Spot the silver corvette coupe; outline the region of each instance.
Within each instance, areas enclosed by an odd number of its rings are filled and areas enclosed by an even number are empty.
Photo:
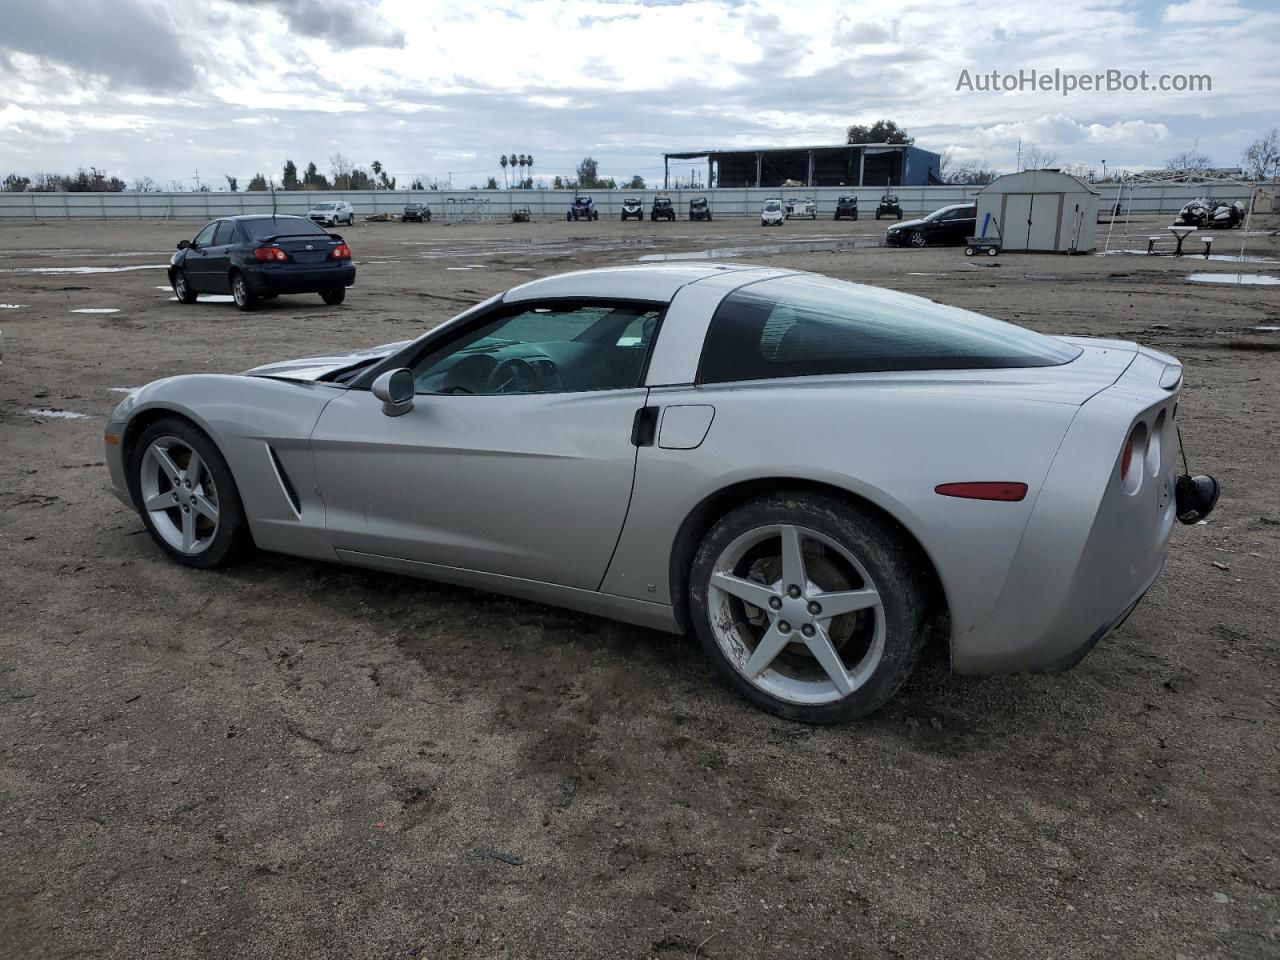
[[[674,632],[694,630],[719,674],[754,703],[792,719],[832,723],[861,716],[885,703],[914,669],[931,624],[944,627],[954,670],[969,673],[1067,670],[1126,617],[1160,573],[1175,517],[1191,522],[1212,510],[1219,489],[1211,477],[1175,476],[1179,440],[1174,421],[1183,369],[1175,359],[1129,342],[1050,337],[929,300],[789,270],[707,264],[607,268],[535,280],[493,297],[416,339],[363,352],[270,364],[236,375],[187,375],[156,381],[131,393],[108,419],[106,449],[113,492],[138,513],[163,552],[189,567],[216,567],[250,546],[491,590]]]

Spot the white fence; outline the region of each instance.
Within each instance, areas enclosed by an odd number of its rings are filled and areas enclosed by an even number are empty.
[[[180,219],[205,220],[220,216],[272,213],[272,194],[262,192],[38,193],[0,193],[0,219],[51,220],[74,219]],[[360,217],[378,213],[398,214],[409,201],[426,202],[434,218],[448,221],[509,220],[512,211],[528,206],[535,220],[564,219],[575,194],[570,190],[483,190],[479,191],[282,191],[275,194],[275,210],[282,214],[305,215],[313,204],[341,199],[351,203]],[[818,188],[727,188],[707,190],[589,190],[601,217],[618,219],[624,198],[640,198],[647,213],[654,195],[670,195],[681,219],[688,216],[688,201],[695,197],[708,197],[714,217],[756,217],[767,197],[811,197],[816,200],[819,218],[831,218],[839,195],[857,195],[861,216],[872,218],[883,188],[822,187]],[[1203,196],[1248,202],[1251,186],[1239,183],[1218,183],[1209,185],[1155,184],[1123,189],[1122,206],[1133,214],[1176,213],[1188,200]],[[979,186],[894,187],[906,216],[922,215],[947,204],[973,199]],[[1117,185],[1100,186],[1103,211],[1111,210],[1122,188]]]

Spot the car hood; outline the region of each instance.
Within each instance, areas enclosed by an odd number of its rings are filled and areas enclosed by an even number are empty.
[[[357,351],[274,362],[246,370],[240,375],[276,378],[304,381],[316,381],[336,372],[364,361],[384,358],[410,342],[406,340]]]
[[[917,227],[923,225],[927,222],[924,218],[901,221],[894,224],[888,228],[889,232],[907,228]]]

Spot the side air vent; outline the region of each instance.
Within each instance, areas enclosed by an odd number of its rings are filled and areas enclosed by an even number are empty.
[[[301,516],[301,509],[300,500],[295,488],[278,456],[272,447],[268,444],[267,448],[272,464],[282,488],[288,499],[295,513]]]

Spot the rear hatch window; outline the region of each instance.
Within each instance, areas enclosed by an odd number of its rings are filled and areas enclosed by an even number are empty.
[[[715,313],[704,343],[699,382],[712,383],[800,376],[903,370],[1042,367],[1064,364],[1080,356],[1081,348],[1014,325],[910,295],[818,277],[788,277],[748,285],[725,299]]]

